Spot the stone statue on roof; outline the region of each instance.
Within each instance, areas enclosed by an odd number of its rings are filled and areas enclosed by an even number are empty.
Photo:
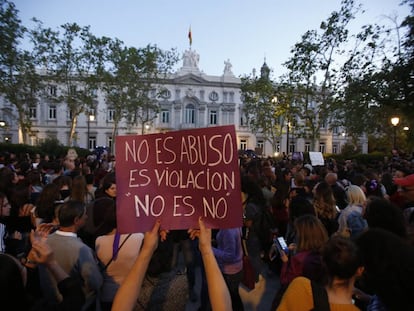
[[[196,52],[190,49],[191,50],[186,50],[183,55],[183,67],[185,67],[198,68],[199,56]]]

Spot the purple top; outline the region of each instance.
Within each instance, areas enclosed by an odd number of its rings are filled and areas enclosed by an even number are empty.
[[[224,274],[235,274],[241,271],[243,266],[243,253],[241,241],[241,228],[231,228],[229,229],[220,229],[216,236],[217,248],[213,248],[214,254],[217,260],[219,266],[221,270]]]

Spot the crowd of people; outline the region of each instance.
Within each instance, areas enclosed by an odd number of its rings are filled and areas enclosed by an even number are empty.
[[[349,160],[339,163],[331,159],[322,167],[299,161],[241,157],[240,163],[243,227],[212,230],[200,219],[196,229],[164,231],[158,221],[150,232],[122,234],[117,231],[116,210],[116,166],[114,156],[80,158],[72,151],[62,158],[46,156],[6,153],[0,155],[0,291],[4,297],[2,304],[8,310],[134,310],[146,275],[170,271],[187,276],[188,292],[184,293],[190,301],[201,300],[200,310],[245,310],[239,292],[243,277],[243,255],[248,256],[254,268],[256,285],[264,277],[278,279],[280,286],[267,310],[309,310],[324,305],[333,310],[404,310],[414,309],[410,294],[414,289],[414,180],[414,161],[397,158],[364,166]],[[195,292],[195,269],[201,267],[202,283],[200,292]],[[276,247],[276,237],[283,237],[289,247],[285,250]],[[184,259],[184,267],[177,261],[180,250]]]

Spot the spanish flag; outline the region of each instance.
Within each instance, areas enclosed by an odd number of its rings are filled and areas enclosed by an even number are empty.
[[[188,36],[190,47],[192,44],[192,38],[191,25],[189,28]]]

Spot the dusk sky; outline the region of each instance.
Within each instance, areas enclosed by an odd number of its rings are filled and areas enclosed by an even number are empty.
[[[317,29],[322,21],[326,20],[331,12],[340,8],[340,0],[216,0],[203,1],[191,0],[154,0],[148,1],[126,0],[14,0],[23,24],[30,28],[34,25],[30,20],[33,16],[42,21],[45,27],[55,29],[62,24],[75,22],[82,26],[91,26],[91,32],[98,36],[106,36],[120,39],[128,46],[143,47],[149,44],[154,44],[163,49],[176,48],[180,55],[189,47],[188,32],[191,24],[193,43],[191,48],[200,54],[199,69],[209,75],[222,75],[224,67],[224,61],[229,59],[233,66],[232,71],[237,76],[251,73],[253,68],[259,70],[264,60],[274,72],[273,76],[279,76],[286,71],[281,64],[289,59],[291,48],[307,30]],[[397,16],[400,23],[410,12],[409,6],[399,7],[400,0],[360,0],[366,12],[358,17],[353,23],[352,29],[356,31],[361,25],[374,22],[391,26],[389,19],[384,16]]]

